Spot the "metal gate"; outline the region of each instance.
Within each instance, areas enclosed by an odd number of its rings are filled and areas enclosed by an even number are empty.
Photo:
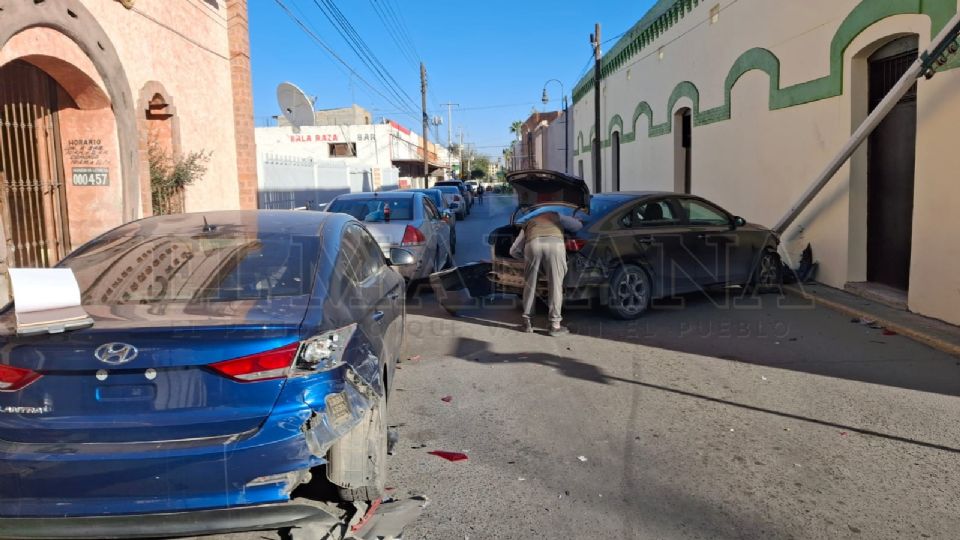
[[[59,261],[70,250],[62,157],[57,110],[59,85],[50,76],[29,63],[16,61],[0,68],[0,214],[7,251],[7,265],[14,267],[48,267]]]

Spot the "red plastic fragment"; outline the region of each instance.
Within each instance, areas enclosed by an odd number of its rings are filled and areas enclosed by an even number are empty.
[[[448,403],[449,403],[452,401],[453,397],[451,396],[446,396],[441,398],[441,401]]]
[[[895,331],[888,329],[884,328],[886,329],[883,329],[882,334],[886,336],[890,336],[897,335]]]
[[[360,530],[364,526],[365,526],[381,504],[382,502],[382,498],[378,498],[377,500],[373,501],[368,509],[365,514],[357,524],[351,527],[351,532],[356,532]]]
[[[434,455],[442,458],[448,461],[454,462],[467,460],[468,456],[463,453],[438,450],[428,452],[428,454]]]

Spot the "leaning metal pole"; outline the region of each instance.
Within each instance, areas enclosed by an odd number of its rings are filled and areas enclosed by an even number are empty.
[[[960,13],[957,13],[932,42],[930,47],[922,53],[894,87],[860,126],[837,155],[820,174],[815,181],[790,209],[788,213],[774,226],[774,231],[778,234],[782,235],[810,203],[822,190],[862,144],[875,130],[895,106],[907,93],[921,75],[930,74],[939,59],[945,55],[947,50],[955,41],[960,30]]]

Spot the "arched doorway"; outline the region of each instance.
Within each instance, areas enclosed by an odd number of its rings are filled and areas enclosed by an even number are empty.
[[[612,191],[616,192],[621,191],[621,137],[619,131],[614,131],[611,141],[612,159],[611,175],[612,181]]]
[[[868,146],[867,183],[867,280],[903,291],[908,290],[912,244],[912,232],[917,129],[917,88],[915,84],[870,136]],[[894,40],[869,56],[869,107],[871,112],[895,85],[918,56],[918,36],[908,36]]]
[[[0,68],[0,119],[0,217],[4,231],[8,264],[17,267],[47,267],[59,261],[71,248],[64,177],[63,151],[60,138],[59,111],[63,105],[74,106],[69,96],[57,82],[42,70],[25,61],[15,61]]]
[[[692,113],[690,108],[682,108],[675,113],[673,121],[675,155],[675,177],[674,188],[676,192],[688,194],[692,192]]]

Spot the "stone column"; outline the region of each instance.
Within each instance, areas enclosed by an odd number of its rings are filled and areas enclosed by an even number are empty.
[[[248,12],[247,0],[227,0],[228,34],[232,84],[237,166],[240,208],[245,209],[257,209],[258,187],[252,93],[252,84],[250,54]]]

